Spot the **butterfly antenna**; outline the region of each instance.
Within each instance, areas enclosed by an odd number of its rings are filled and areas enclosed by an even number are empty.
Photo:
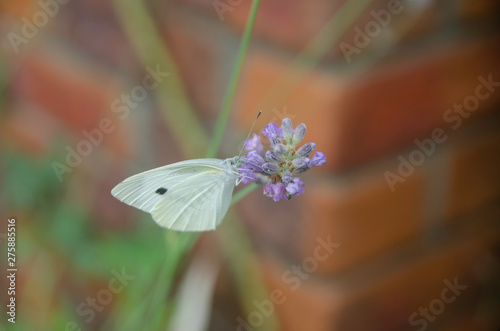
[[[241,156],[242,153],[245,148],[247,142],[252,132],[256,122],[260,115],[261,115],[262,111],[260,109],[259,112],[256,117],[248,134],[247,137],[244,142],[243,146],[238,156]]]

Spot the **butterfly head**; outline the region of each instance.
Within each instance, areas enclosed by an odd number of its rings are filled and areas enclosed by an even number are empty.
[[[243,163],[243,157],[239,156],[236,156],[232,158],[229,158],[226,160],[229,165],[234,169],[236,169],[240,168]]]

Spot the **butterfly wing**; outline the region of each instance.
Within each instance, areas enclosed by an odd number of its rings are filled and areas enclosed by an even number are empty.
[[[138,209],[151,213],[160,200],[162,200],[169,191],[175,186],[192,176],[208,171],[223,171],[225,167],[220,159],[196,159],[176,163],[146,171],[130,177],[126,179],[114,187],[111,192],[114,197],[123,202]]]
[[[236,176],[220,170],[209,170],[192,176],[179,183],[166,193],[164,198],[158,202],[152,213],[153,218],[160,226],[179,231],[205,231],[215,229],[223,219],[229,207],[233,190],[235,186]]]

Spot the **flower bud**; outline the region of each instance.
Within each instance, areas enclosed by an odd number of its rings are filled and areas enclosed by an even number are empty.
[[[309,156],[315,148],[316,144],[312,142],[310,143],[305,144],[297,150],[296,155],[296,156],[301,157],[309,157]]]
[[[292,162],[292,166],[293,164],[294,168],[298,169],[303,167],[307,167],[310,161],[310,159],[306,157],[298,157],[300,158],[295,158]]]
[[[304,166],[300,168],[295,169],[294,173],[301,173],[305,172],[311,168],[307,165],[305,166]]]
[[[253,168],[258,171],[261,171],[257,168],[261,168],[263,164],[266,161],[255,151],[250,151],[247,156],[246,160],[244,160],[244,165],[245,163],[250,167],[248,168]]]
[[[293,180],[293,176],[291,172],[289,171],[285,171],[282,175],[282,180],[284,184],[285,182],[285,185],[289,183]]]
[[[318,166],[322,165],[326,163],[326,156],[322,153],[317,151],[311,160],[310,167]]]
[[[270,144],[272,148],[273,147],[279,144],[281,144],[281,140],[280,139],[276,137],[273,137],[268,140],[270,140]]]
[[[304,138],[304,137],[306,130],[306,126],[303,122],[296,127],[294,134],[293,132],[293,139],[292,141],[294,145],[296,145],[301,142]]]
[[[283,155],[286,154],[287,150],[287,147],[284,145],[280,143],[273,146],[273,151],[279,155]]]
[[[277,163],[281,162],[281,156],[277,153],[273,151],[267,151],[266,154],[266,159],[273,162]]]
[[[292,122],[290,118],[284,118],[282,122],[282,127],[283,137],[285,140],[285,141],[287,144],[291,142],[292,141],[293,129]]]
[[[281,169],[278,165],[274,163],[268,162],[269,163],[264,163],[262,167],[263,171],[267,173],[268,174],[272,175],[278,173]]]

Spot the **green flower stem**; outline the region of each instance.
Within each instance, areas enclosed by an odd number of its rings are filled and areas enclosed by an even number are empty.
[[[150,13],[144,2],[139,0],[113,0],[116,11],[124,29],[135,49],[139,58],[145,66],[149,66],[154,69],[158,66],[160,70],[169,73],[158,86],[155,91],[165,121],[185,156],[190,157],[201,156],[206,147],[207,136],[196,114],[190,104],[174,61],[163,39],[158,32]]]
[[[229,84],[215,128],[213,137],[207,151],[206,157],[215,157],[220,147],[229,118],[231,108],[234,99],[237,86],[242,69],[242,67],[247,51],[256,16],[260,0],[254,0],[251,8],[240,46],[235,64],[231,75]]]
[[[248,185],[247,186],[239,191],[233,195],[231,202],[231,205],[234,205],[247,195],[252,192],[260,186],[261,185],[255,184],[257,183],[253,183]]]
[[[149,318],[146,318],[147,323],[152,323],[157,322],[154,318],[155,310],[165,302],[170,294],[174,279],[175,274],[182,263],[183,259],[196,242],[200,235],[200,233],[179,233],[171,231],[166,231],[166,242],[171,243],[173,238],[176,243],[167,245],[166,249],[172,251],[168,255],[166,261],[165,260],[166,273],[162,273],[162,277],[158,279],[158,283],[155,287],[149,302],[148,313]],[[150,329],[156,329],[161,328],[161,325],[152,326]]]
[[[161,308],[165,303],[170,295],[175,276],[186,255],[191,249],[201,233],[183,233],[172,231],[165,231],[165,240],[166,244],[165,259],[164,263],[158,273],[158,277],[144,297],[140,301],[135,303],[135,308],[127,317],[117,320],[114,329],[128,331],[141,329],[150,330],[162,329],[164,326],[159,325],[166,312],[172,306],[167,303],[165,309]]]
[[[255,301],[261,302],[269,298],[269,291],[266,287],[262,274],[262,265],[244,228],[241,221],[234,211],[229,210],[226,221],[215,234],[216,234],[223,248],[222,250],[228,262],[228,266],[236,284],[238,294],[240,301],[245,313],[244,319],[256,309],[254,305]],[[261,325],[253,328],[256,331],[272,331],[279,330],[279,325],[276,314],[271,314],[265,317]]]

